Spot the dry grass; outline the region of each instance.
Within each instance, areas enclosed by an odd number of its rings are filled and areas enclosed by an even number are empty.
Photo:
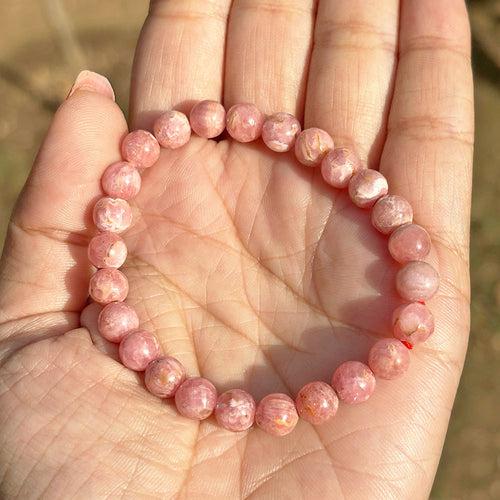
[[[498,424],[498,380],[500,376],[500,228],[499,220],[500,179],[497,169],[500,164],[500,88],[500,51],[497,46],[500,35],[500,3],[496,0],[478,0],[470,3],[474,37],[474,56],[476,73],[477,123],[472,226],[473,320],[470,348],[441,463],[432,496],[437,499],[456,499],[479,500],[500,498],[500,428]],[[117,91],[118,102],[125,108],[133,47],[147,7],[145,0],[88,0],[84,2],[69,0],[62,2],[74,27],[73,33],[61,30],[54,21],[54,11],[48,20],[41,0],[26,0],[22,2],[2,2],[0,9],[0,30],[3,42],[0,46],[0,91],[2,106],[0,117],[0,243],[4,236],[6,221],[27,174],[34,155],[53,112],[69,88],[76,72],[74,59],[109,76]],[[78,42],[72,47],[72,36]]]

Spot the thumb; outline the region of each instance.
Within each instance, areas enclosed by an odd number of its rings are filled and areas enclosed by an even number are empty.
[[[10,222],[7,238],[0,266],[0,324],[41,314],[56,315],[58,321],[66,321],[70,328],[78,326],[78,318],[87,298],[87,286],[90,269],[86,256],[86,245],[93,229],[91,212],[94,201],[101,196],[100,177],[108,165],[120,159],[119,144],[127,129],[126,122],[120,109],[115,103],[112,88],[106,77],[85,70],[78,76],[67,98],[57,111],[36,159],[30,175],[20,196]]]

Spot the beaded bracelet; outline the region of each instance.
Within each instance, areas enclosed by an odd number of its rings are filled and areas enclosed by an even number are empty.
[[[189,419],[204,420],[214,412],[219,424],[226,429],[237,432],[249,429],[254,423],[268,433],[281,436],[291,433],[300,418],[314,425],[322,424],[336,414],[340,400],[346,404],[356,404],[367,400],[375,390],[376,378],[393,379],[402,375],[408,368],[410,359],[409,351],[414,345],[425,341],[434,330],[434,319],[424,301],[432,297],[439,287],[439,277],[433,267],[423,261],[430,251],[431,241],[426,230],[413,222],[413,212],[410,203],[400,196],[388,194],[387,179],[377,171],[363,167],[357,153],[347,148],[335,148],[331,136],[319,127],[302,130],[299,121],[290,114],[282,112],[266,117],[252,104],[236,104],[226,113],[222,104],[212,101],[202,101],[194,106],[189,117],[178,111],[169,111],[160,116],[154,124],[154,135],[144,130],[133,131],[124,138],[121,147],[123,160],[108,166],[102,177],[102,187],[107,196],[98,200],[94,207],[93,218],[99,233],[91,239],[88,249],[89,260],[98,269],[90,280],[89,292],[92,299],[104,306],[98,318],[98,331],[107,340],[119,344],[119,356],[122,363],[131,370],[145,371],[145,385],[148,391],[160,398],[174,398],[179,413]],[[396,274],[396,290],[407,303],[397,308],[393,315],[393,338],[378,339],[369,352],[367,364],[357,361],[345,361],[334,371],[330,385],[322,381],[313,381],[301,388],[294,400],[286,394],[268,394],[256,405],[252,396],[242,389],[232,389],[218,396],[215,386],[207,379],[200,377],[187,378],[184,366],[174,357],[162,355],[156,337],[139,327],[139,319],[135,310],[124,302],[128,293],[128,280],[118,268],[126,261],[127,247],[119,235],[132,224],[132,212],[128,202],[138,194],[142,183],[139,169],[151,168],[159,158],[160,148],[175,149],[185,145],[193,132],[205,139],[218,137],[225,130],[236,141],[246,143],[261,137],[269,149],[282,153],[294,149],[297,160],[307,167],[319,167],[326,183],[338,189],[347,188],[351,199],[359,208],[371,208],[371,220],[375,229],[388,236],[388,249],[394,260],[403,265]]]

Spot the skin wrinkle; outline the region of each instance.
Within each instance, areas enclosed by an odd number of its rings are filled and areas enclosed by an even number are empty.
[[[201,239],[207,239],[218,245],[223,247],[228,250],[239,254],[241,258],[245,257],[252,261],[254,266],[266,271],[269,275],[286,286],[286,287],[295,297],[317,313],[323,315],[331,322],[336,322],[341,325],[356,329],[362,329],[356,325],[352,325],[343,322],[337,318],[329,316],[324,309],[319,308],[307,301],[292,288],[288,283],[284,281],[266,266],[263,265],[263,260],[253,256],[245,246],[241,237],[239,240],[241,244],[243,251],[239,252],[226,244],[218,240],[214,240],[210,237],[205,235],[201,235],[186,227],[178,224],[173,221],[169,221],[169,223],[174,224],[181,229],[186,232]],[[137,257],[131,256],[131,259],[127,262],[132,262],[139,261],[146,265],[152,265],[147,262]],[[181,290],[172,280],[167,280],[171,283],[179,290]],[[156,270],[158,274],[163,275],[160,270],[153,266],[152,267]],[[372,332],[380,337],[381,332]],[[329,221],[331,216],[327,217]],[[364,327],[362,330],[367,331]],[[184,290],[182,293],[186,293]],[[315,245],[317,248],[317,243]]]
[[[119,411],[111,421],[116,422],[119,418],[120,413],[126,409],[128,409],[126,402],[122,405],[122,406]],[[66,423],[71,420],[72,416],[71,415],[66,419]],[[93,387],[92,385],[90,388],[86,389],[85,393],[86,392],[90,391]],[[147,432],[147,426],[143,426],[144,431],[142,432]],[[107,392],[108,395],[113,387],[113,386],[111,386]],[[102,439],[106,439],[104,434],[99,438]],[[133,395],[132,394],[128,397],[130,401]],[[101,403],[102,404],[106,401],[105,397]],[[76,413],[79,409],[80,408],[76,408],[75,412],[72,414]],[[93,385],[97,385],[101,382],[99,381],[95,384]],[[138,457],[138,459],[144,458],[145,460],[145,457]],[[117,379],[114,379],[113,383],[115,383]],[[110,420],[110,426],[107,428],[109,429],[111,425],[112,425]],[[67,406],[71,406],[72,402]],[[154,440],[150,443],[154,444]],[[61,431],[61,430],[57,433],[58,435]],[[112,444],[114,443],[110,441],[108,441]],[[40,429],[37,433],[37,435],[40,431]],[[78,397],[74,400],[78,399]],[[100,411],[98,408],[98,412]],[[135,390],[135,385],[134,388]],[[49,389],[52,390],[54,389]]]
[[[255,344],[253,340],[240,331],[231,326],[226,324],[222,319],[212,312],[205,308],[205,312],[214,318],[214,319],[230,329],[233,333],[237,333],[253,344],[256,348],[260,347],[256,344]],[[263,352],[262,353],[266,359],[271,367],[276,370],[275,366],[268,356]],[[186,294],[183,290],[182,293],[189,297],[191,301],[198,305],[199,308],[203,309],[203,306],[195,301],[193,298]],[[286,386],[282,377],[278,372],[275,372],[280,379],[282,383]],[[198,365],[198,369],[200,373],[202,373],[201,366]],[[176,286],[173,282],[169,280],[175,286]],[[160,271],[157,272],[161,275]],[[286,342],[282,341],[284,344]],[[287,387],[288,391],[290,389]],[[196,349],[193,351],[196,352]]]
[[[309,450],[303,454],[293,458],[289,461],[284,460],[277,468],[270,471],[268,475],[265,476],[261,483],[258,484],[255,489],[248,494],[249,495],[244,498],[247,499],[254,497],[258,490],[260,490],[266,483],[274,478],[276,474],[281,473],[296,462],[315,454],[319,452],[327,451],[323,448]]]

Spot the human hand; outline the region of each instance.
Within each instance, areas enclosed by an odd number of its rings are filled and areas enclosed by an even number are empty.
[[[179,416],[173,406],[146,393],[138,376],[117,363],[115,347],[101,340],[95,328],[98,305],[86,306],[89,269],[85,247],[95,230],[89,213],[100,192],[99,179],[106,166],[120,158],[119,144],[127,125],[106,84],[88,81],[61,104],[14,213],[0,269],[0,492],[4,498],[98,498],[102,497],[221,498],[426,498],[431,488],[463,362],[469,326],[468,248],[473,116],[469,29],[465,7],[461,0],[402,0],[369,1],[321,0],[316,15],[314,1],[234,0],[226,33],[230,0],[155,1],[138,44],[132,84],[131,128],[150,128],[156,114],[173,106],[186,112],[197,99],[216,99],[227,105],[253,101],[263,112],[289,111],[306,125],[327,129],[338,145],[354,146],[368,165],[380,169],[389,180],[391,192],[405,196],[413,205],[416,221],[428,229],[435,245],[430,259],[441,275],[441,287],[430,306],[436,318],[436,331],[426,344],[413,350],[410,370],[399,380],[378,383],[372,398],[358,406],[342,406],[333,420],[317,429],[302,421],[292,434],[279,439],[256,429],[235,435],[206,420],[200,424]],[[134,225],[125,235],[130,255],[124,270],[130,282],[129,300],[139,311],[142,325],[157,335],[165,352],[182,360],[191,375],[202,373],[221,390],[242,386],[256,398],[279,390],[293,395],[306,381],[328,380],[337,365],[347,359],[363,359],[376,336],[390,336],[390,317],[399,300],[392,289],[396,267],[388,255],[386,238],[372,229],[367,212],[352,206],[345,193],[327,187],[318,170],[300,166],[291,154],[273,154],[260,143],[213,142],[194,137],[184,149],[163,152],[158,164],[145,172]]]

